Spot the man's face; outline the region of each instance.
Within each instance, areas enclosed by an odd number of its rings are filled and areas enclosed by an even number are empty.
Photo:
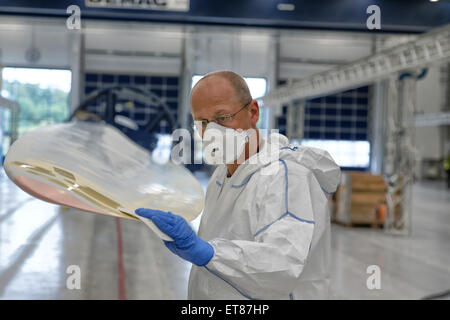
[[[259,108],[256,101],[252,100],[246,108],[239,110],[246,105],[237,101],[234,90],[227,80],[220,77],[212,77],[202,80],[194,89],[192,93],[190,103],[191,107],[191,111],[194,121],[201,121],[205,120],[211,122],[224,115],[231,115],[239,111],[230,121],[225,124],[219,123],[221,125],[235,129],[242,129],[246,130],[252,128],[256,128],[256,124],[259,118]],[[204,130],[201,130],[200,134],[203,137]]]

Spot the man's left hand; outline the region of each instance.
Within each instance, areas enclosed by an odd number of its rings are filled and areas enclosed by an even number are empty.
[[[211,260],[214,254],[214,249],[210,244],[196,235],[185,219],[178,215],[168,212],[143,208],[139,208],[134,212],[141,216],[152,220],[157,227],[163,232],[175,240],[173,241],[164,241],[165,245],[175,254],[188,261],[198,266],[204,266]]]

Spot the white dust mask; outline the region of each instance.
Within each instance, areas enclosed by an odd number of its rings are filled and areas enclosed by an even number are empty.
[[[205,129],[203,137],[205,161],[209,164],[217,165],[222,164],[233,163],[244,151],[245,145],[253,134],[254,130],[237,130],[222,126],[214,122],[210,122]]]

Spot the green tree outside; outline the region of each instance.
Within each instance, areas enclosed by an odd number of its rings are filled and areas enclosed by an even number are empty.
[[[69,116],[69,94],[57,88],[43,88],[36,84],[4,81],[2,89],[7,91],[10,97],[18,102],[20,106],[20,112],[18,128],[18,133],[19,137],[26,133],[43,126],[65,121]]]

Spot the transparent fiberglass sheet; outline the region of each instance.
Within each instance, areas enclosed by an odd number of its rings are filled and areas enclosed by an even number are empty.
[[[46,201],[97,213],[132,219],[138,219],[133,214],[135,209],[142,207],[169,211],[182,216],[189,221],[197,217],[203,208],[204,195],[201,185],[188,170],[169,161],[165,164],[158,164],[153,161],[150,153],[130,140],[114,127],[104,124],[81,122],[73,122],[54,125],[33,131],[23,136],[12,145],[5,159],[5,170],[8,175],[19,187],[36,197]]]

